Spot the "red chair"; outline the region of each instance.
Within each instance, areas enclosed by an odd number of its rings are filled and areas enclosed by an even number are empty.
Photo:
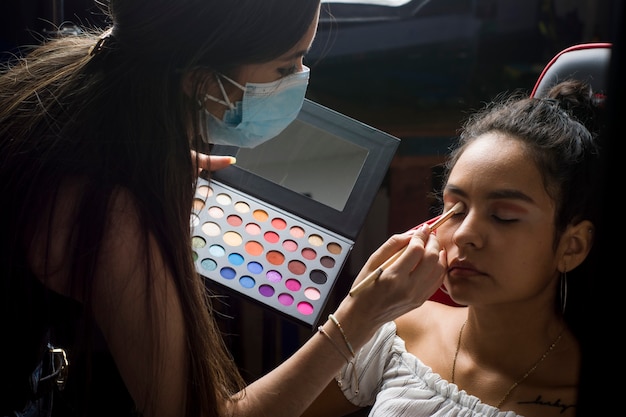
[[[593,90],[597,94],[604,94],[607,83],[612,43],[586,43],[572,46],[565,49],[556,55],[546,66],[540,75],[530,95],[537,98],[545,97],[550,88],[556,84],[567,79],[580,79],[590,84]]]

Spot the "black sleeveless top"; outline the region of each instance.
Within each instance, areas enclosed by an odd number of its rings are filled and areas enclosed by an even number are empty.
[[[81,313],[80,303],[47,289],[30,271],[23,256],[16,256],[20,251],[3,251],[3,254],[12,253],[12,259],[7,259],[7,255],[0,255],[0,261],[4,263],[2,267],[0,312],[0,357],[3,363],[2,368],[0,404],[0,416],[13,416],[16,412],[21,413],[30,403],[31,407],[40,398],[45,395],[50,386],[38,382],[36,373],[42,364],[48,365],[49,354],[48,343],[68,350],[73,338],[72,328]],[[46,369],[41,370],[41,376],[46,376]],[[32,414],[32,409],[29,416],[37,416],[41,414]]]

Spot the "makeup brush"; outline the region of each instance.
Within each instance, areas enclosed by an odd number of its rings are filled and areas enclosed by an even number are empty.
[[[406,246],[389,258],[378,268],[367,276],[367,277],[353,288],[349,291],[350,297],[355,295],[364,288],[372,284],[375,280],[379,278],[383,271],[394,263],[402,254],[406,250]],[[430,226],[431,232],[434,231],[442,224],[455,214],[463,210],[464,206],[463,202],[457,202],[452,208],[443,214],[435,221]]]

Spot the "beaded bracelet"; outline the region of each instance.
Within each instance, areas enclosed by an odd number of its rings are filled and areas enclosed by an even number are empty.
[[[350,363],[351,362],[353,358],[348,357],[340,347],[330,336],[323,328],[322,326],[318,326],[318,331],[326,337],[332,344],[337,351],[344,357],[346,361]]]
[[[333,314],[329,314],[328,318],[335,324],[340,331],[344,340],[345,343],[353,358],[354,356],[355,358],[355,352],[344,331],[341,325],[334,315]]]
[[[352,366],[352,372],[354,388],[354,393],[357,394],[359,393],[359,387],[357,375],[356,370],[354,363],[354,355],[351,359],[346,355],[340,347],[330,336],[323,328],[322,326],[318,326],[318,331],[329,340],[335,349],[343,356],[347,363]],[[341,388],[341,372],[335,379]]]

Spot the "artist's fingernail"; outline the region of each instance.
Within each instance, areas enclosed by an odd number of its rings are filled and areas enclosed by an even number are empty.
[[[237,161],[235,157],[233,156],[231,156],[228,158],[231,165],[236,163]]]

